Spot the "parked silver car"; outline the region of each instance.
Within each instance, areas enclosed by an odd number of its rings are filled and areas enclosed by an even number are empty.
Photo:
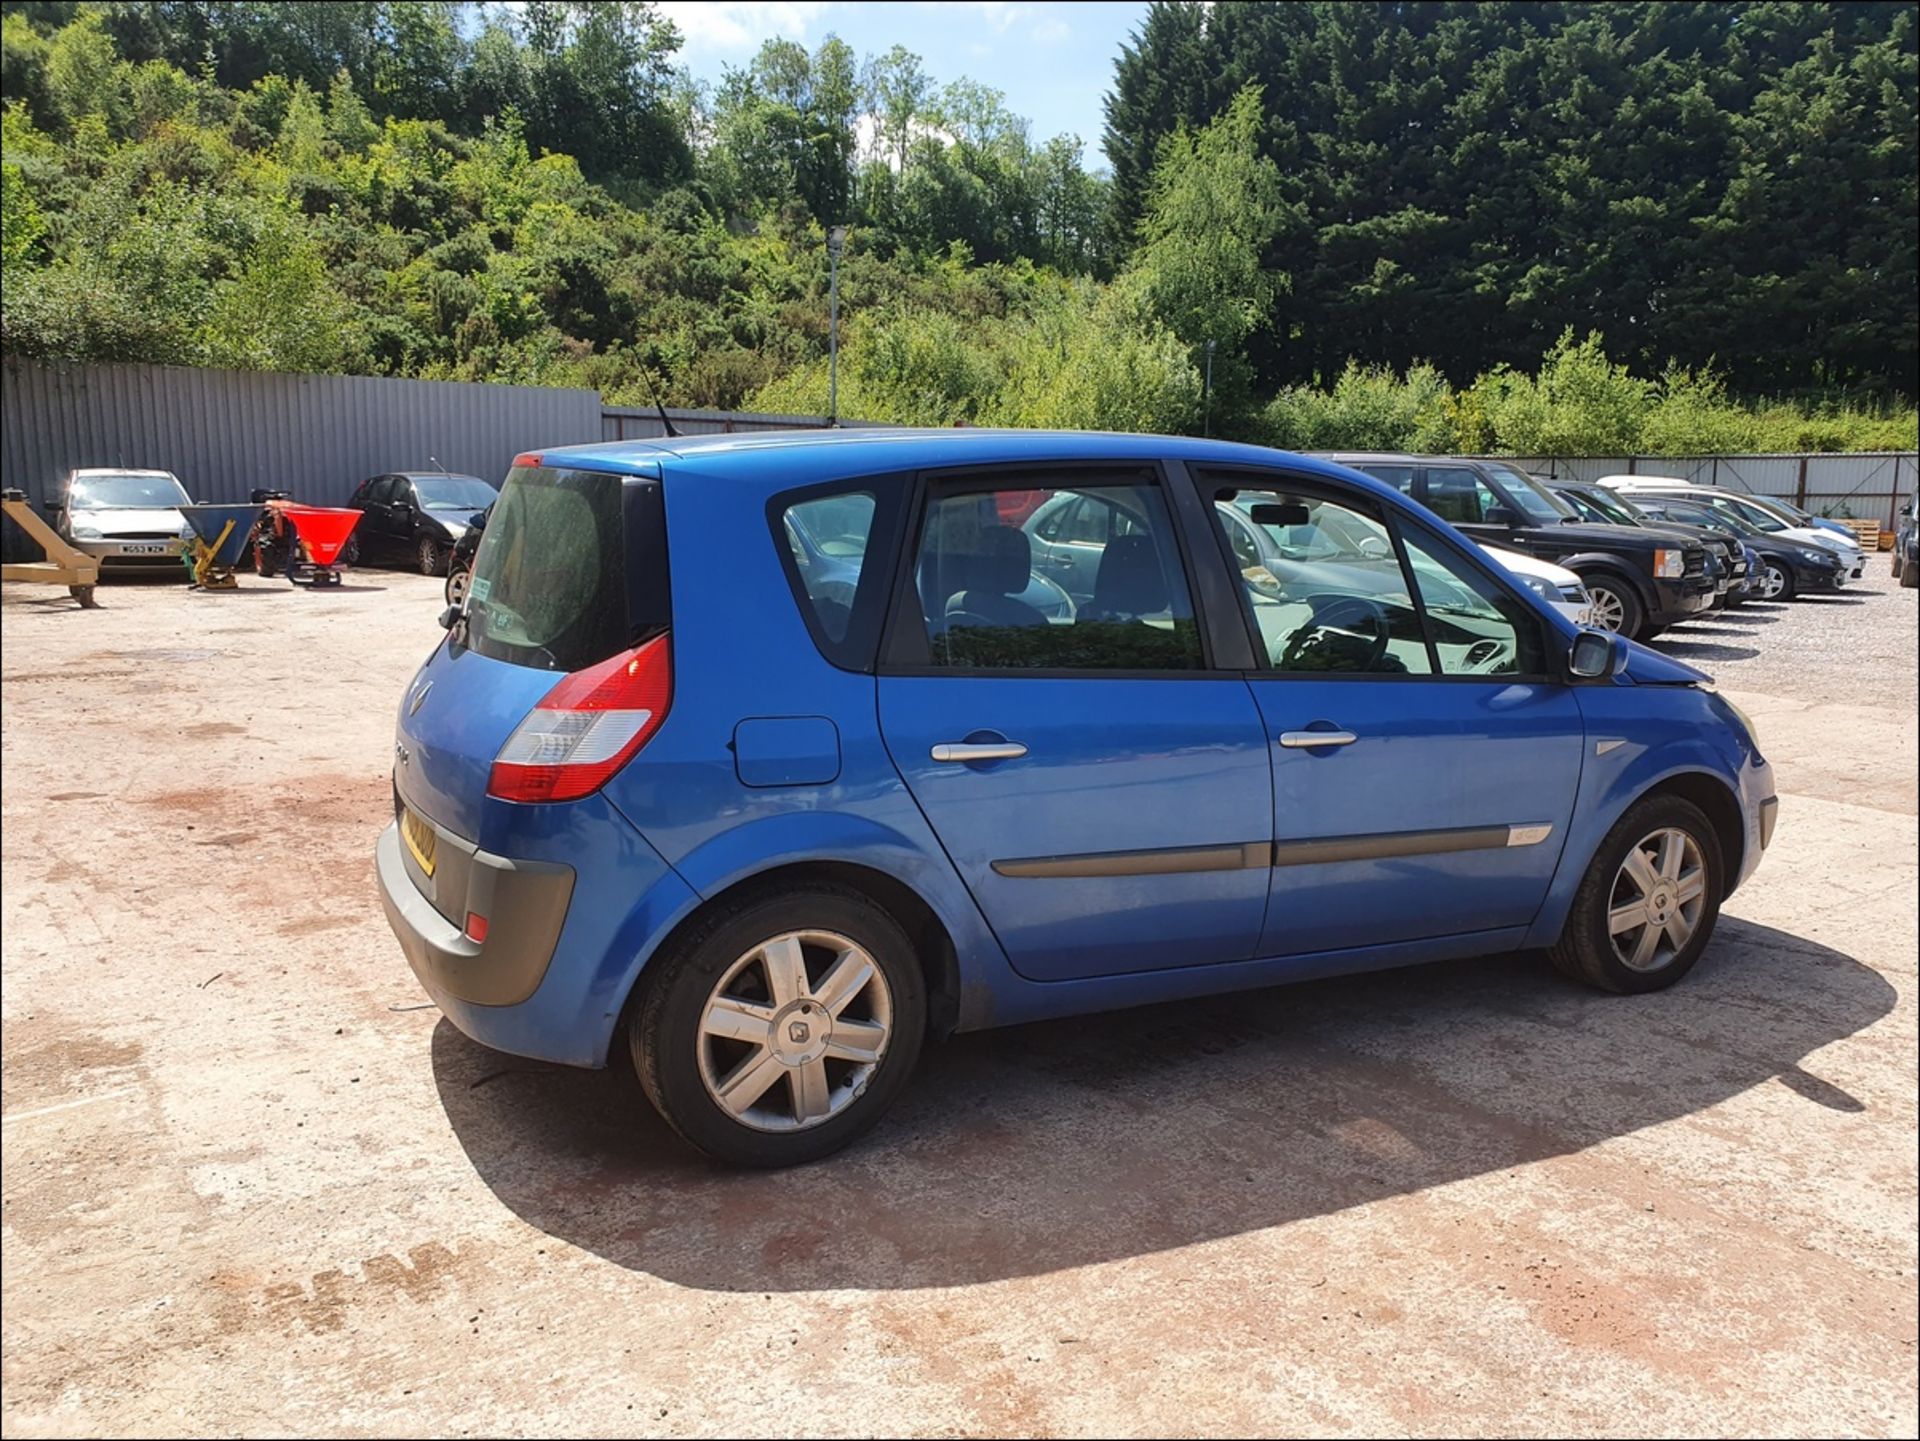
[[[177,565],[180,552],[193,531],[179,508],[192,502],[178,478],[169,471],[119,468],[81,468],[69,472],[55,519],[55,530],[76,548],[98,559],[103,570]]]

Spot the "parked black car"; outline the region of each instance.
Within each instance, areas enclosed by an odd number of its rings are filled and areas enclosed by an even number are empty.
[[[1535,477],[1584,521],[1599,524],[1625,525],[1658,530],[1682,541],[1695,540],[1707,545],[1724,573],[1717,580],[1716,608],[1733,608],[1758,595],[1759,574],[1750,574],[1747,549],[1740,537],[1723,529],[1683,524],[1677,521],[1656,521],[1635,510],[1620,493],[1594,483],[1563,479],[1544,479]]]
[[[1642,527],[1587,524],[1529,474],[1502,462],[1447,457],[1350,452],[1325,454],[1321,457],[1359,470],[1396,487],[1477,540],[1492,541],[1542,558],[1579,574],[1592,596],[1595,624],[1642,641],[1711,608],[1716,592],[1705,545],[1695,541],[1678,542]]]
[[[464,534],[456,541],[449,557],[444,592],[448,605],[459,606],[465,598],[476,552],[493,508],[490,504],[487,509],[472,517]]]
[[[1687,496],[1638,491],[1624,494],[1623,498],[1650,518],[1720,529],[1741,538],[1760,558],[1759,597],[1768,600],[1786,600],[1803,591],[1835,590],[1845,577],[1851,563],[1838,552],[1809,546],[1805,542],[1760,530],[1729,509],[1715,507]]]
[[[490,507],[498,495],[495,487],[475,476],[435,472],[390,473],[368,479],[358,486],[346,505],[364,512],[347,559],[351,562],[382,561],[409,564],[428,576],[446,573],[453,551],[470,527],[474,516]]]

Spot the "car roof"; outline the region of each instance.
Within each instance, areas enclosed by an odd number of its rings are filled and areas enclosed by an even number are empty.
[[[386,474],[412,480],[436,480],[440,479],[477,480],[484,484],[492,484],[479,477],[467,473],[438,471],[400,471]]]
[[[124,476],[152,476],[179,479],[173,472],[161,469],[152,469],[133,467],[109,466],[77,468],[69,472],[72,478],[107,475]]]
[[[1382,494],[1399,495],[1370,477],[1357,476],[1323,460],[1253,445],[1202,438],[1129,433],[968,428],[941,429],[878,428],[758,432],[661,438],[529,450],[549,466],[645,473],[668,470],[760,486],[770,491],[849,477],[1006,464],[1102,461],[1136,465],[1169,458],[1191,464],[1276,466],[1354,481]]]

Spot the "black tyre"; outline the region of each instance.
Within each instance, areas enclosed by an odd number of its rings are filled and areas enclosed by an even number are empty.
[[[1658,637],[1667,631],[1668,625],[1643,625],[1639,633],[1635,638],[1642,641],[1649,641]]]
[[[417,543],[417,562],[420,574],[428,576],[437,576],[444,573],[447,562],[447,547],[429,537],[421,537]]]
[[[358,565],[360,560],[360,550],[357,537],[349,537],[342,549],[339,556],[340,563],[350,567]]]
[[[1903,564],[1900,551],[1896,548],[1891,555],[1890,561],[1892,578],[1901,579]]]
[[[1763,562],[1762,593],[1766,600],[1783,602],[1793,599],[1797,589],[1794,576],[1790,568],[1782,562],[1769,559]]]
[[[255,570],[261,576],[269,579],[278,573],[278,558],[272,546],[256,545],[254,549]]]
[[[1639,994],[1669,987],[1689,972],[1712,937],[1725,887],[1724,861],[1716,832],[1700,808],[1677,796],[1655,796],[1632,805],[1599,846],[1578,889],[1560,938],[1549,951],[1555,966],[1568,976],[1612,993]]]
[[[811,1162],[841,1149],[875,1124],[907,1084],[927,1029],[925,988],[912,943],[894,918],[854,889],[821,884],[752,896],[722,906],[651,962],[629,1024],[629,1044],[643,1089],[666,1120],[688,1142],[716,1159],[742,1166],[771,1168]]]
[[[1631,584],[1621,577],[1608,572],[1596,572],[1582,577],[1590,593],[1594,623],[1598,628],[1615,632],[1631,639],[1638,639],[1644,622],[1644,608]]]
[[[1913,564],[1908,564],[1903,567],[1900,582],[1902,588],[1920,588],[1920,567]]]
[[[449,569],[443,590],[447,605],[458,606],[463,602],[471,575],[470,566],[455,564]]]

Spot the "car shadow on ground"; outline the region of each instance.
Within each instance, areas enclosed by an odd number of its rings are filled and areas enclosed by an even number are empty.
[[[1705,660],[1726,661],[1750,659],[1761,653],[1758,647],[1754,646],[1728,644],[1706,639],[1695,639],[1695,632],[1690,630],[1682,634],[1654,639],[1648,643],[1656,650],[1682,660]]]
[[[772,1174],[727,1170],[693,1155],[652,1112],[626,1064],[591,1073],[514,1060],[471,1043],[443,1018],[431,1036],[431,1061],[443,1108],[478,1174],[508,1208],[538,1230],[624,1266],[691,1287],[729,1291],[899,1288],[969,1284],[1142,1255],[1273,1226],[1558,1156],[1700,1111],[1777,1077],[1813,1106],[1859,1112],[1860,1101],[1800,1067],[1801,1058],[1886,1016],[1896,995],[1880,975],[1839,952],[1777,930],[1726,918],[1705,961],[1675,990],[1642,998],[1605,997],[1560,979],[1539,955],[1513,955],[1400,970],[960,1037],[932,1050],[896,1111],[854,1149],[809,1167]]]

